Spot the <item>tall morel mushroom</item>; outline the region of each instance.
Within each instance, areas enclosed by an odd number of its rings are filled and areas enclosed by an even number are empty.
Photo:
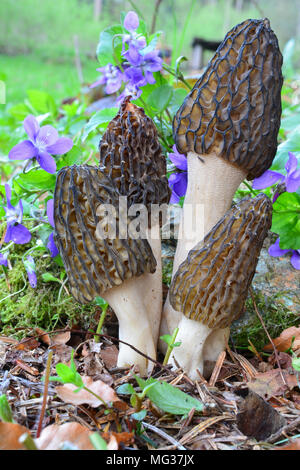
[[[152,332],[155,345],[158,337],[162,307],[162,278],[160,229],[162,218],[158,210],[160,206],[168,203],[170,198],[170,190],[166,174],[166,160],[160,145],[156,128],[152,120],[145,114],[144,110],[130,102],[130,95],[122,103],[118,114],[110,123],[99,144],[100,162],[100,170],[109,176],[121,195],[126,197],[129,210],[133,205],[143,204],[148,214],[148,227],[146,219],[144,236],[148,239],[157,263],[155,273],[146,273],[135,281],[140,290],[140,295],[143,299],[152,327]]]
[[[227,340],[226,328],[241,314],[256,267],[263,242],[271,225],[272,205],[268,197],[262,194],[253,199],[245,199],[229,210],[226,214],[205,237],[203,241],[197,244],[189,253],[186,259],[179,267],[172,281],[170,289],[170,301],[173,308],[183,314],[179,324],[179,332],[177,338],[182,344],[174,350],[173,354],[179,364],[192,379],[197,379],[197,369],[205,375],[210,373],[215,359],[212,347],[221,351],[226,348]],[[219,330],[218,341],[211,344],[212,332]]]
[[[81,303],[91,302],[96,296],[102,296],[114,310],[119,320],[119,339],[133,345],[140,351],[152,358],[156,358],[156,350],[151,333],[151,326],[141,299],[136,279],[145,273],[155,272],[156,263],[150,245],[146,239],[131,237],[130,228],[131,218],[119,213],[119,194],[110,178],[94,166],[74,166],[63,169],[58,173],[54,199],[55,242],[61,254],[71,287],[71,294]],[[138,365],[142,375],[152,370],[153,364],[144,357],[120,342],[118,366]],[[118,231],[118,222],[121,216],[127,219],[128,237],[120,238]],[[113,209],[111,225],[106,213],[106,208]],[[116,224],[113,225],[114,215]]]
[[[187,154],[188,168],[188,184],[179,232],[184,235],[178,240],[174,261],[173,276],[176,272],[178,267],[185,259],[191,247],[200,241],[226,212],[230,208],[235,191],[244,179],[252,179],[259,176],[270,167],[275,156],[277,147],[277,136],[280,124],[281,110],[281,89],[283,80],[281,71],[282,59],[276,36],[270,27],[269,20],[247,20],[236,26],[227,34],[214,55],[202,77],[198,80],[176,114],[173,125],[174,138],[178,151]],[[162,333],[174,330],[181,318],[181,314],[173,310],[167,297],[163,314]],[[183,229],[189,221],[190,206],[203,206],[204,215],[202,220],[198,220],[191,239]],[[224,330],[214,333],[218,342],[218,334],[224,335]],[[216,358],[220,351],[215,347]]]

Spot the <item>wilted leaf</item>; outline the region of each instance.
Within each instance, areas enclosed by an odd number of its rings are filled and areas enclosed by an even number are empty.
[[[27,428],[16,423],[0,422],[0,450],[25,450],[23,444],[19,443],[19,438],[25,433],[30,433]]]
[[[133,433],[123,432],[118,433],[116,432],[104,432],[103,434],[102,432],[102,437],[106,440],[110,442],[111,442],[113,436],[113,439],[114,437],[116,441],[118,446],[122,443],[123,444],[126,446],[127,446],[133,443],[134,441],[134,437]]]
[[[285,425],[285,419],[268,403],[256,393],[250,391],[242,404],[240,411],[237,416],[237,426],[240,431],[247,436],[254,437],[258,440],[264,440],[274,433],[278,431],[281,427]]]
[[[289,349],[292,348],[294,351],[300,348],[300,327],[297,327],[299,328],[293,326],[285,330],[281,333],[279,337],[278,337],[272,340],[277,350],[281,352],[284,352]],[[267,350],[272,350],[273,348],[272,344],[266,344],[268,345],[264,346],[264,350],[269,351]],[[294,342],[293,340],[294,337]]]
[[[61,332],[51,336],[51,344],[59,345],[63,345],[67,343],[70,340],[71,334],[68,330],[67,332]]]
[[[104,403],[87,391],[83,389],[78,392],[79,393],[74,393],[77,387],[71,384],[64,384],[66,385],[56,387],[56,392],[59,397],[64,401],[76,405],[86,404],[92,407],[96,408],[102,405]],[[101,397],[106,403],[112,402],[116,402],[120,401],[115,392],[112,388],[100,380],[93,382],[92,378],[87,376],[82,376],[82,379],[85,386],[91,390],[97,395]]]
[[[297,379],[295,375],[289,374],[287,370],[274,369],[263,373],[258,373],[252,381],[248,382],[248,386],[251,390],[259,395],[264,398],[267,399],[273,396],[279,396],[284,394],[286,390],[290,389],[290,390],[297,386]],[[282,379],[282,375],[286,383],[286,385]]]
[[[116,346],[112,345],[105,348],[106,349],[101,349],[100,355],[105,365],[105,366],[108,370],[116,366],[117,362],[118,354],[118,350]]]
[[[70,443],[77,447],[80,450],[95,450],[88,436],[93,433],[86,427],[76,422],[71,422],[60,425],[54,424],[44,428],[39,438],[35,439],[35,443],[40,450],[60,450],[64,442]]]

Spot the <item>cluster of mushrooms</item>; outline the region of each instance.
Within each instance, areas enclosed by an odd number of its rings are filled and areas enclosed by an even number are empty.
[[[230,323],[241,314],[256,267],[262,245],[271,225],[272,204],[263,193],[254,198],[247,198],[232,206],[234,193],[245,178],[252,180],[270,167],[275,156],[281,115],[282,59],[277,39],[267,19],[259,20],[247,20],[233,28],[225,37],[203,75],[196,83],[177,112],[173,124],[174,138],[178,151],[187,155],[188,169],[188,187],[182,211],[181,226],[190,215],[190,207],[203,206],[203,218],[191,237],[180,230],[174,261],[172,280],[167,298],[163,307],[160,227],[162,222],[159,212],[152,218],[152,208],[169,203],[170,191],[166,174],[166,160],[161,148],[154,123],[140,108],[130,102],[130,97],[124,100],[117,115],[110,123],[99,144],[100,162],[98,167],[86,165],[62,168],[58,175],[54,198],[55,241],[62,257],[68,275],[72,296],[81,303],[91,302],[97,295],[103,297],[115,312],[119,322],[119,367],[137,365],[142,376],[151,373],[156,357],[159,336],[179,329],[177,339],[182,344],[172,350],[171,363],[181,367],[191,379],[198,379],[198,372],[208,377],[220,353],[227,347]],[[138,238],[134,229],[135,219],[129,208],[138,206],[148,208],[148,215]],[[106,208],[113,208],[116,224],[115,231],[110,236]]]

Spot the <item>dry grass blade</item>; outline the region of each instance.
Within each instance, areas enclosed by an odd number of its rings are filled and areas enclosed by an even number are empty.
[[[212,417],[200,423],[193,428],[181,438],[179,442],[182,444],[186,444],[193,439],[199,434],[203,432],[204,430],[220,421],[225,420],[230,420],[235,419],[232,415],[228,413],[224,413],[223,415]]]
[[[224,351],[222,351],[219,355],[217,360],[213,371],[211,377],[209,381],[209,386],[214,387],[216,383],[220,373],[222,367],[226,356],[226,352]]]
[[[248,381],[254,378],[258,373],[258,372],[252,364],[244,357],[236,353],[232,352],[232,353],[234,357],[240,364],[247,377],[247,381]]]
[[[171,443],[179,450],[187,450],[181,443],[171,436],[159,428],[158,428],[155,426],[145,422],[142,422],[143,426],[148,429],[157,434]]]

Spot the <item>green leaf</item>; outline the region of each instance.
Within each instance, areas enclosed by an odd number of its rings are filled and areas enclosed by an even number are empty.
[[[83,135],[82,140],[85,141],[89,134],[93,131],[99,127],[106,127],[111,120],[115,117],[118,111],[118,108],[108,108],[100,110],[99,111],[95,113],[87,123],[84,128],[84,132]]]
[[[292,366],[295,370],[300,372],[300,358],[295,357],[295,358],[292,359]]]
[[[136,393],[134,388],[133,387],[130,383],[127,383],[123,384],[116,389],[116,393],[118,394],[125,395],[129,395],[134,394]]]
[[[160,337],[160,339],[165,342],[166,342],[167,345],[170,346],[172,339],[172,335],[167,334]]]
[[[52,275],[51,273],[43,273],[42,275],[42,279],[46,282],[52,282],[50,281],[59,282],[60,284],[60,280]]]
[[[151,378],[146,380],[136,377],[137,382],[142,389],[153,383],[156,384],[150,388],[146,393],[148,397],[153,403],[164,411],[176,415],[187,415],[193,407],[197,411],[201,412],[203,409],[203,404],[198,400],[192,397],[173,386],[165,382],[160,382]]]
[[[147,414],[147,410],[144,409],[140,411],[132,414],[131,417],[132,418],[138,421],[142,421],[146,416]]]
[[[82,150],[82,149],[77,146],[73,146],[71,150],[68,153],[58,160],[57,165],[57,170],[59,170],[64,167],[67,166],[71,166],[75,164],[81,165],[86,159],[86,158]]]
[[[52,174],[48,173],[42,169],[33,170],[26,173],[20,173],[16,179],[16,181],[19,185],[24,187],[25,189],[48,190],[54,190],[56,180],[56,176]]]
[[[280,238],[280,248],[285,249],[300,249],[300,196],[296,193],[291,193],[285,192],[278,197],[273,206],[273,214],[271,231],[272,231],[278,234]]]
[[[0,396],[0,419],[4,422],[13,422],[13,417],[11,409],[6,396],[5,394],[4,394]]]
[[[107,28],[101,32],[99,41],[96,52],[97,56],[99,62],[101,67],[105,66],[109,63],[115,64],[114,50],[113,45],[113,39],[116,34],[123,34],[123,29],[121,25],[114,25]],[[119,59],[120,58],[120,54],[122,42],[121,36],[114,39],[114,46],[120,49],[119,54],[117,50],[115,52]]]
[[[96,450],[107,450],[107,444],[105,440],[97,433],[96,432],[89,435],[89,438],[92,444]]]
[[[48,93],[43,91],[37,90],[28,90],[27,93],[29,98],[29,102],[34,109],[39,113],[46,114],[44,113],[49,113],[54,116],[56,116],[57,112],[57,108],[54,100],[52,96]]]
[[[152,109],[158,113],[160,113],[164,111],[167,107],[171,100],[173,95],[173,89],[170,85],[166,84],[154,89],[150,94],[147,99],[147,105],[151,107]]]

